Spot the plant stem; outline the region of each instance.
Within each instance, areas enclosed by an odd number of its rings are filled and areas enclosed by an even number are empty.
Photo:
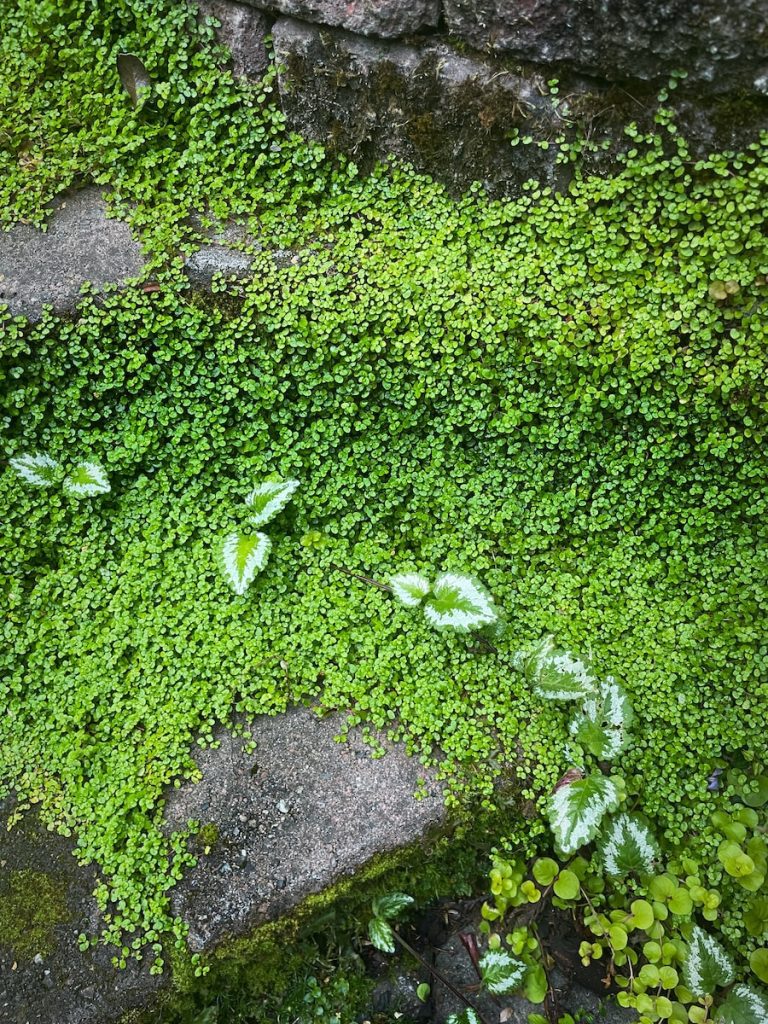
[[[471,1001],[446,978],[435,966],[430,964],[408,943],[407,943],[393,927],[392,932],[397,942],[424,967],[446,988],[459,999],[463,1002],[465,1006],[473,1010],[476,1014],[481,1024],[488,1024]]]
[[[372,578],[364,575],[355,573],[348,569],[335,563],[331,563],[331,568],[341,572],[359,581],[375,587],[383,591],[391,593],[393,592],[391,587]]]

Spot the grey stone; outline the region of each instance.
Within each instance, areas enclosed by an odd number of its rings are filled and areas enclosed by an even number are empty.
[[[480,50],[508,53],[519,59],[555,66],[565,64],[582,71],[610,78],[650,79],[668,75],[671,70],[684,69],[698,79],[725,78],[748,71],[750,64],[765,58],[768,7],[763,0],[737,0],[726,6],[719,0],[584,0],[576,4],[569,0],[444,0],[445,19],[450,32]]]
[[[197,784],[170,791],[166,811],[168,827],[182,827],[189,818],[216,823],[220,839],[173,891],[173,911],[190,924],[192,948],[196,951],[208,950],[228,937],[246,934],[257,924],[285,913],[310,895],[355,872],[375,854],[411,843],[445,819],[441,790],[433,783],[430,796],[418,801],[412,796],[426,770],[399,747],[385,742],[387,757],[372,759],[369,748],[353,736],[343,745],[334,740],[342,721],[336,717],[320,719],[303,708],[279,716],[258,718],[251,729],[258,748],[253,756],[243,753],[242,742],[222,730],[220,747],[201,751],[196,757],[204,778]],[[248,861],[239,871],[221,874],[221,867],[244,849]],[[281,804],[291,809],[287,796],[302,787],[301,810],[283,814]],[[207,819],[200,811],[208,801]]]
[[[242,279],[248,277],[253,261],[252,257],[240,251],[214,243],[205,245],[187,259],[184,266],[185,272],[193,284],[203,288],[209,288],[216,274]]]
[[[199,751],[197,759],[203,774],[202,782],[169,789],[166,807],[167,829],[184,828],[189,817],[218,826],[218,838],[207,855],[198,850],[199,864],[187,872],[172,894],[173,910],[188,923],[192,950],[208,950],[230,937],[247,935],[255,925],[278,917],[342,877],[351,875],[378,853],[413,843],[444,820],[445,810],[439,786],[432,779],[428,798],[414,800],[419,778],[428,773],[400,747],[385,742],[387,757],[373,760],[370,749],[353,736],[345,745],[334,741],[343,721],[337,716],[320,719],[305,709],[257,719],[250,730],[258,748],[255,755],[244,752],[242,741],[223,729],[216,731],[221,747]],[[94,868],[77,866],[73,841],[47,832],[31,814],[8,833],[3,824],[14,807],[11,799],[0,802],[0,900],[3,896],[3,880],[14,870],[43,871],[55,877],[66,893],[67,918],[55,925],[53,948],[42,957],[48,976],[34,953],[26,960],[0,943],[0,1021],[30,1024],[111,1024],[131,1010],[154,1010],[170,983],[169,974],[150,976],[151,957],[120,970],[111,966],[112,949],[100,946],[83,954],[77,946],[78,932],[98,933],[104,923],[92,894],[98,877]],[[282,815],[276,805],[301,790],[301,811]]]
[[[396,38],[437,26],[440,13],[440,0],[252,0],[255,6],[272,10],[281,14],[328,26],[337,27],[366,36],[378,36],[384,38]]]
[[[105,201],[100,190],[94,186],[78,190],[66,190],[51,205],[51,215],[45,232],[21,223],[7,232],[0,232],[0,303],[6,303],[13,314],[21,314],[33,320],[39,319],[44,305],[49,304],[57,311],[70,310],[76,305],[83,283],[90,281],[98,289],[110,283],[121,284],[140,274],[143,264],[141,249],[125,223],[107,218]]]
[[[214,18],[220,23],[216,30],[216,39],[230,50],[233,74],[257,81],[263,76],[269,65],[269,58],[264,37],[269,33],[270,22],[266,15],[253,7],[235,0],[198,0],[198,6],[201,16]]]

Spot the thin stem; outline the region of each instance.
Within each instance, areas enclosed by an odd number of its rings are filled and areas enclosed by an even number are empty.
[[[392,933],[394,937],[403,947],[412,956],[424,967],[446,988],[459,999],[470,1009],[476,1013],[481,1024],[489,1024],[479,1012],[476,1006],[441,973],[435,966],[431,964],[408,943],[401,937],[397,931],[393,928]]]
[[[350,577],[366,584],[377,588],[383,591],[391,593],[393,592],[391,587],[372,578],[364,575],[355,573],[348,569],[335,563],[331,563],[331,568],[341,572]]]

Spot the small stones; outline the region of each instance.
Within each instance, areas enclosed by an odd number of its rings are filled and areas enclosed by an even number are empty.
[[[289,810],[289,806],[285,800],[280,800],[276,805],[278,811],[282,814],[287,814]]]

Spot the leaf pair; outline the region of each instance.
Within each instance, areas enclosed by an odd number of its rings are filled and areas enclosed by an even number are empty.
[[[90,459],[76,465],[69,474],[64,477],[62,487],[65,494],[75,498],[90,497],[110,492],[111,488],[106,472],[100,464]],[[31,486],[40,487],[53,487],[59,482],[64,471],[62,465],[46,454],[31,454],[10,458],[10,464],[20,477]]]
[[[237,595],[245,594],[256,575],[265,567],[271,548],[271,542],[268,536],[262,532],[244,533],[235,530],[224,537],[220,551],[221,564],[225,576]],[[288,503],[299,485],[297,480],[267,481],[254,488],[246,498],[246,504],[253,512],[247,517],[254,526],[263,526],[277,515]]]
[[[394,596],[404,606],[410,608],[422,607],[427,621],[437,629],[450,629],[465,633],[471,630],[499,624],[500,616],[491,596],[479,582],[466,574],[446,573],[439,575],[433,584],[429,579],[417,573],[406,573],[393,576],[389,582]]]

